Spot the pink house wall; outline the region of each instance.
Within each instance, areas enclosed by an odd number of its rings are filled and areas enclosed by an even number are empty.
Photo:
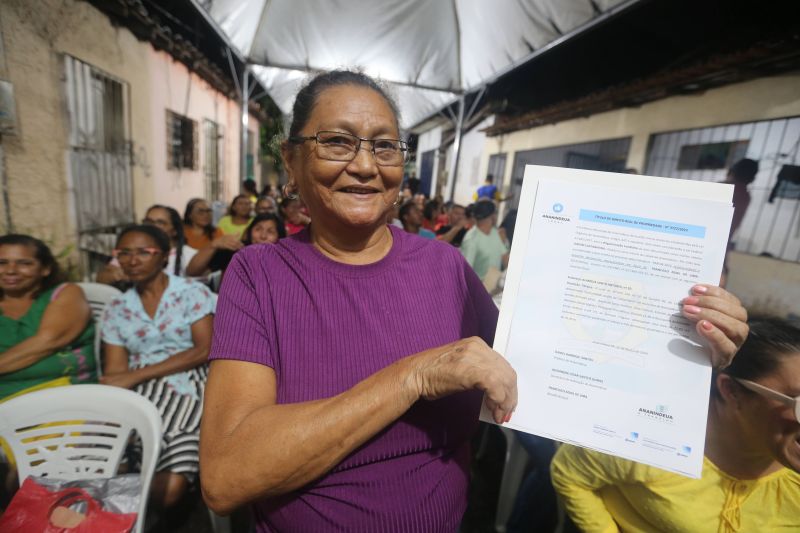
[[[222,183],[222,200],[229,202],[240,190],[240,156],[239,151],[241,118],[239,103],[214,89],[209,84],[166,53],[149,49],[150,92],[149,121],[151,130],[148,148],[150,175],[137,178],[140,183],[134,183],[136,211],[138,217],[142,217],[148,206],[157,203],[173,206],[182,214],[188,200],[195,197],[204,197],[206,189],[204,167],[207,147],[203,131],[204,119],[212,120],[221,126],[223,138],[220,147],[220,175]],[[167,169],[167,110],[187,117],[197,122],[199,148],[197,169]],[[258,136],[258,120],[251,114],[249,120],[250,135]],[[260,175],[259,161],[256,156],[255,177]]]

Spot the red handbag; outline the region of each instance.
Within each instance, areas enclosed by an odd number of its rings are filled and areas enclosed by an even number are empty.
[[[101,505],[84,490],[79,488],[69,488],[52,492],[38,484],[33,478],[27,477],[0,519],[0,530],[4,533],[129,533],[137,518],[136,513],[120,514],[103,510]],[[77,513],[69,508],[77,502],[86,502],[86,513]]]

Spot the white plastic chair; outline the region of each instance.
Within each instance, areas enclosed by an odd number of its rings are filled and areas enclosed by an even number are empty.
[[[94,345],[97,371],[98,376],[102,374],[101,345],[101,331],[103,311],[108,302],[121,294],[121,291],[114,287],[109,285],[91,282],[82,282],[77,284],[83,291],[85,296],[89,303],[95,323],[95,334]]]
[[[511,516],[518,492],[531,457],[517,438],[514,431],[505,427],[500,427],[506,442],[505,462],[501,482],[495,519],[495,532],[504,533],[507,528],[507,523]]]
[[[161,418],[155,406],[145,398],[129,390],[103,385],[70,385],[28,393],[0,404],[0,435],[9,445],[16,461],[20,483],[29,476],[44,476],[67,480],[109,478],[116,474],[131,433],[135,430],[142,440],[141,495],[138,514],[134,532],[141,533],[144,525],[149,491],[160,450],[161,436]]]

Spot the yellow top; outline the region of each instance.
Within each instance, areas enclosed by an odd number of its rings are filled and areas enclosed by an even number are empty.
[[[706,456],[701,479],[693,479],[616,457],[564,444],[558,451],[551,466],[553,484],[563,499],[568,513],[580,530],[586,533],[632,532],[711,533],[747,533],[800,532],[800,475],[786,468],[755,480],[739,480],[721,471]]]
[[[218,224],[218,228],[222,230],[223,233],[227,235],[230,234],[236,235],[241,238],[244,231],[253,219],[251,217],[246,223],[242,224],[235,224],[231,216],[229,215],[225,215],[219,220]]]

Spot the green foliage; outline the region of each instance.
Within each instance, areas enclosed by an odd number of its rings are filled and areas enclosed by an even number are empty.
[[[271,98],[265,96],[259,102],[267,114],[268,118],[262,125],[260,129],[260,150],[263,158],[271,163],[276,172],[281,172],[282,168],[280,145],[284,137],[283,116],[280,110]]]

